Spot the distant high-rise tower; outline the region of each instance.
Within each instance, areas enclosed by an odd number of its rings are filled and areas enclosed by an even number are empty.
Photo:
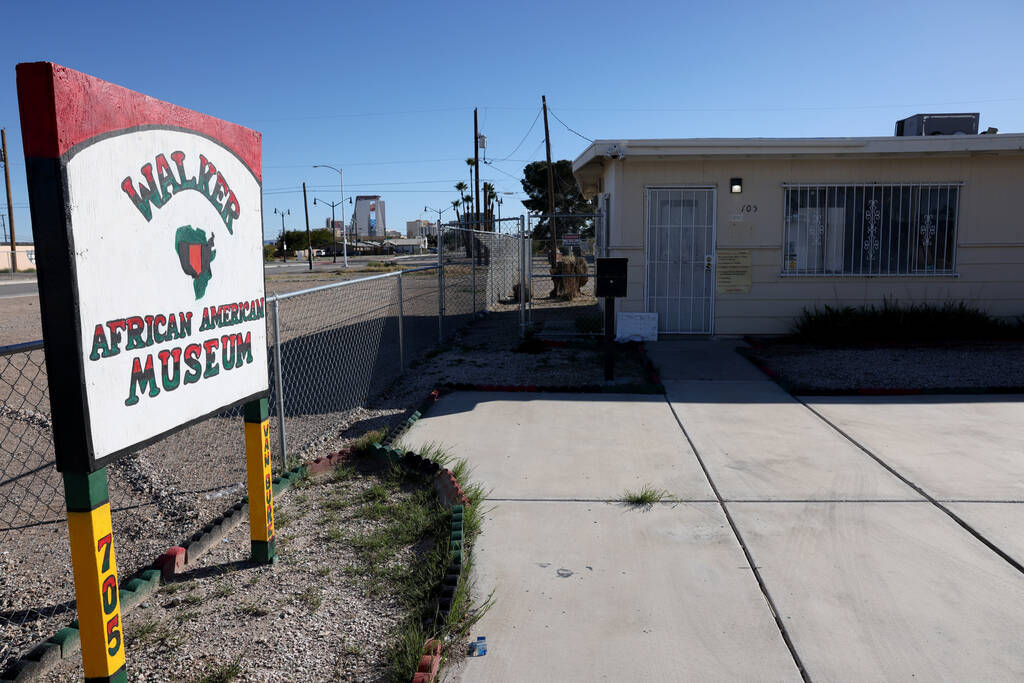
[[[386,232],[385,203],[378,195],[369,195],[365,196],[357,196],[355,200],[352,221],[352,229],[358,236],[384,236]]]

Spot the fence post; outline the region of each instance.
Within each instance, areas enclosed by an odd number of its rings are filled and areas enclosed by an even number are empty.
[[[280,330],[279,307],[279,301],[275,298],[273,307],[274,321],[274,344],[275,348],[274,355],[276,395],[276,402],[278,414],[279,430],[279,440],[281,456],[281,470],[283,474],[287,468],[284,395],[283,390]]]
[[[524,337],[526,336],[526,220],[523,216],[519,216],[519,334]]]
[[[444,261],[443,263],[444,241],[443,231],[439,222],[438,233],[438,343],[440,344],[443,340],[444,295]]]
[[[402,271],[399,271],[397,275],[398,316],[398,340],[399,346],[400,368],[404,373],[404,343],[403,320],[404,316],[403,305],[403,298]]]
[[[472,299],[472,312],[474,319],[477,311],[476,302],[476,261],[478,256],[477,245],[477,238],[476,231],[470,232],[471,250],[471,277]]]

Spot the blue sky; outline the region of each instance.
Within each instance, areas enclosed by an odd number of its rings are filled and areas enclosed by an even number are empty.
[[[922,111],[981,111],[981,127],[996,126],[1003,132],[1024,132],[1024,41],[1020,40],[1024,3],[1016,2],[732,2],[532,2],[361,3],[305,2],[110,3],[100,2],[10,2],[4,9],[4,42],[0,51],[0,125],[7,128],[18,238],[25,239],[30,225],[15,84],[15,64],[22,61],[54,61],[165,100],[255,128],[263,133],[265,234],[273,237],[281,227],[273,209],[289,209],[288,229],[303,228],[301,182],[310,185],[310,225],[321,226],[331,210],[312,205],[312,195],[330,201],[340,197],[336,173],[311,166],[326,163],[345,168],[345,195],[380,194],[386,201],[388,228],[404,230],[404,221],[432,217],[422,207],[446,207],[457,197],[452,185],[468,178],[465,158],[472,155],[472,109],[479,106],[481,130],[488,138],[487,158],[504,161],[485,166],[482,176],[506,193],[503,215],[522,214],[521,168],[544,155],[541,121],[527,135],[545,93],[553,113],[579,133],[591,138],[891,135],[895,120]],[[552,117],[553,157],[574,159],[588,144]]]

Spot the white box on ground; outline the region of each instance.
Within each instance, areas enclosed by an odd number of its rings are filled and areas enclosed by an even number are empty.
[[[616,317],[616,341],[657,341],[658,319],[658,313],[643,313],[617,312]]]

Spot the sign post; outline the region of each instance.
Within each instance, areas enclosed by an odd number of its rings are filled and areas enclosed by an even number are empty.
[[[275,529],[274,525],[271,456],[271,449],[269,433],[269,422],[268,399],[262,398],[246,404],[244,411],[245,421],[245,438],[249,503],[251,550],[252,562],[269,563],[273,561]]]
[[[57,467],[64,477],[71,551],[86,681],[122,681],[127,679],[106,468],[109,464],[185,427],[239,405],[261,405],[263,420],[253,429],[266,440],[266,398],[269,389],[262,240],[261,139],[258,132],[173,105],[49,62],[18,64],[17,85],[38,271],[40,303]],[[260,530],[255,556],[269,559],[273,553],[273,517],[268,483],[257,507]],[[269,447],[265,451],[259,472],[269,466]]]
[[[605,352],[604,375],[606,381],[614,380],[615,297],[625,297],[627,290],[627,274],[628,258],[605,258],[596,258],[595,271],[596,278],[595,297],[605,297]]]
[[[88,683],[103,681],[126,683],[127,679],[115,555],[113,541],[106,467],[89,474],[65,472],[63,476],[67,508],[69,535],[85,678]]]

